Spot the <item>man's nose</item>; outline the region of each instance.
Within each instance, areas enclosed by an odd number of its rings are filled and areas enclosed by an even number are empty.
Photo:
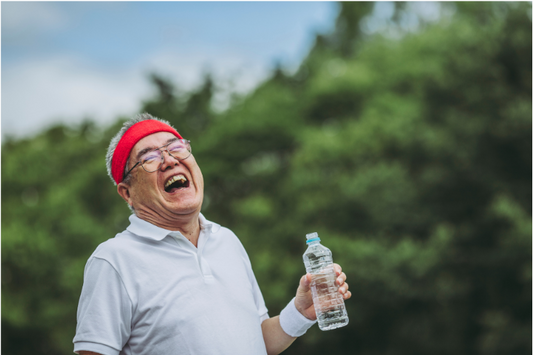
[[[163,161],[161,166],[161,170],[165,170],[169,167],[171,167],[179,164],[179,160],[175,158],[166,150],[162,150]]]

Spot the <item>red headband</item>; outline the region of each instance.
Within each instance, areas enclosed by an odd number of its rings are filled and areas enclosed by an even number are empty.
[[[118,185],[123,180],[125,167],[132,149],[138,141],[147,136],[159,132],[170,132],[182,140],[182,136],[174,129],[165,123],[155,120],[145,120],[137,123],[130,127],[123,135],[115,149],[112,160],[112,177]]]

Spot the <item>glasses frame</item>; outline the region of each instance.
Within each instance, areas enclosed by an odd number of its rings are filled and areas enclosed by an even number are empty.
[[[154,149],[147,152],[145,154],[159,150],[160,152],[161,160],[159,164],[158,168],[152,171],[148,171],[144,166],[142,162],[142,159],[137,162],[131,169],[124,174],[123,180],[125,180],[129,173],[134,169],[140,164],[143,169],[144,170],[149,173],[152,173],[160,169],[160,168],[164,162],[164,151],[168,152],[168,155],[179,161],[185,160],[192,155],[192,148],[190,144],[190,140],[182,139],[176,139],[158,148],[154,148]],[[188,147],[189,154],[184,158],[178,158],[171,154],[169,150],[168,151],[168,146],[176,142],[176,141],[180,141],[186,144]]]

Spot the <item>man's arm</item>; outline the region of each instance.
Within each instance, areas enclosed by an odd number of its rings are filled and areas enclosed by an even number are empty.
[[[101,354],[93,352],[87,351],[79,351],[78,354],[81,355],[101,355]]]
[[[284,331],[281,325],[279,316],[264,320],[262,324],[262,331],[268,355],[276,355],[280,353],[290,346],[297,338],[289,335]],[[313,303],[311,289],[310,291],[311,275],[307,274],[300,279],[300,283],[296,293],[294,304],[296,308],[303,316],[309,320],[316,320],[316,314]],[[348,289],[349,285],[345,282],[347,277],[338,264],[334,264],[334,268],[336,272],[337,278],[336,282],[339,286],[339,291],[345,300],[351,298],[351,293]]]
[[[280,325],[279,316],[267,319],[261,324],[262,328],[263,336],[265,343],[268,355],[276,355],[280,353],[290,346],[297,338],[296,337],[292,337],[285,333]]]

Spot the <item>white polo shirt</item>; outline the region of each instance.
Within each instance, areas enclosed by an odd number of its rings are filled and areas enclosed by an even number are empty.
[[[180,233],[162,229],[132,215],[128,229],[98,246],[86,264],[84,275],[84,282],[78,308],[74,351],[87,350],[107,355],[128,354],[142,355],[217,354],[245,355],[266,354],[260,322],[268,317],[267,310],[245,249],[232,231],[207,220],[200,214],[201,230],[197,248]]]

